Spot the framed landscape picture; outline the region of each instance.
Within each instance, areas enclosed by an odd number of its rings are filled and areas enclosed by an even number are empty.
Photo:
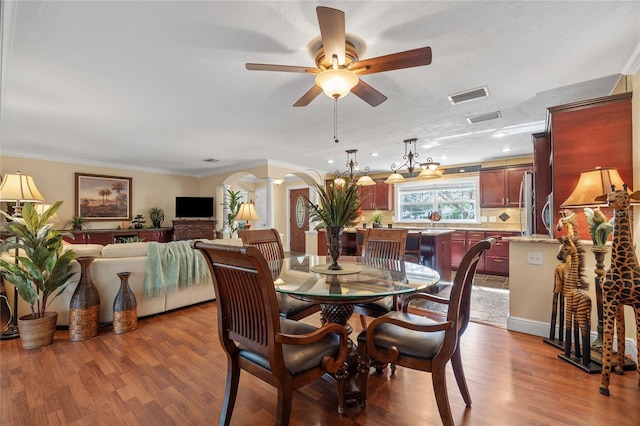
[[[89,174],[75,173],[75,211],[77,216],[81,216],[91,221],[116,221],[131,220],[132,178]]]

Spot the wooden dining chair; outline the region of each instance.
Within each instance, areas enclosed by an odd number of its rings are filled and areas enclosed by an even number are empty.
[[[319,328],[297,321],[287,319],[280,316],[272,276],[265,258],[256,247],[248,246],[241,247],[217,245],[194,240],[192,247],[201,251],[208,263],[215,287],[219,338],[228,361],[225,395],[219,425],[229,425],[232,416],[240,377],[240,370],[244,370],[277,388],[278,394],[276,425],[288,425],[290,417],[293,391],[321,377],[326,373],[334,373],[337,381],[338,406],[339,412],[344,412],[347,345],[347,335],[344,327],[332,322]]]
[[[460,339],[467,327],[470,316],[471,289],[478,261],[484,251],[490,249],[498,239],[491,237],[477,243],[467,251],[455,276],[449,299],[426,293],[418,293],[407,296],[404,300],[401,311],[391,312],[372,321],[368,328],[362,331],[358,337],[359,364],[363,367],[359,371],[369,371],[369,362],[390,363],[393,375],[396,365],[431,373],[434,390],[440,416],[445,426],[454,424],[449,402],[446,384],[446,365],[451,360],[454,374],[460,391],[467,407],[471,407],[471,398],[466,382],[461,358]],[[435,319],[422,315],[408,312],[409,303],[417,299],[423,299],[449,306],[445,318]],[[359,374],[359,385],[362,397],[362,404],[366,404],[368,374]]]
[[[408,230],[404,229],[394,229],[374,228],[372,229],[367,229],[364,237],[362,249],[362,255],[367,258],[389,259],[403,261]],[[366,318],[367,316],[376,318],[398,308],[398,301],[397,296],[390,296],[379,300],[371,302],[356,304],[354,307],[354,313],[359,314],[362,327],[366,329]]]
[[[267,261],[282,260],[284,257],[284,252],[279,233],[276,229],[247,230],[237,231],[244,245],[250,245],[256,247],[263,255]],[[320,311],[320,305],[299,300],[285,294],[277,293],[280,315],[292,320],[299,320]]]
[[[407,261],[422,264],[421,249],[421,244],[422,236],[421,232],[409,232],[407,236],[405,248],[405,256],[404,260]]]

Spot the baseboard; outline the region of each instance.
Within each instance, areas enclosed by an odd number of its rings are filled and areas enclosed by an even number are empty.
[[[549,330],[550,324],[516,317],[508,316],[507,319],[507,330],[524,333],[544,338],[549,336]],[[638,350],[637,343],[634,339],[627,337],[625,340],[625,353],[633,358],[636,363],[638,360]],[[591,342],[595,341],[597,337],[597,333],[591,332]],[[614,336],[614,350],[617,346],[617,341]]]

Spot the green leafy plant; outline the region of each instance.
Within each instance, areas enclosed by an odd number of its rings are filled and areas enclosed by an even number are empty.
[[[84,229],[87,225],[87,220],[85,217],[81,216],[72,216],[71,218],[66,225],[66,227],[68,227],[74,230],[80,230]]]
[[[222,204],[229,209],[229,213],[227,215],[227,224],[229,228],[231,233],[237,232],[238,227],[235,223],[235,217],[237,216],[242,200],[241,191],[233,191],[229,189],[227,191],[227,201]]]
[[[14,218],[1,211],[8,219],[7,228],[12,235],[6,239],[0,248],[3,252],[18,249],[24,251],[25,256],[18,256],[18,264],[7,262],[0,258],[0,270],[6,279],[17,287],[19,296],[29,304],[34,318],[40,318],[44,316],[48,303],[63,292],[73,274],[70,263],[75,257],[75,253],[71,250],[62,253],[62,240],[63,234],[53,229],[53,225],[49,221],[59,208],[63,201],[58,201],[47,210],[39,215],[31,203],[25,203],[22,209],[23,218]]]
[[[132,223],[135,229],[142,229],[144,225],[145,221],[142,214],[139,214],[135,216],[135,217],[132,221]]]
[[[149,211],[149,216],[153,227],[156,228],[160,228],[165,218],[165,214],[163,209],[156,207],[152,207]]]
[[[383,217],[384,219],[384,215],[382,212],[378,211],[374,211],[371,216],[371,219],[373,223],[377,225],[381,225],[382,221]]]
[[[358,189],[354,182],[347,179],[344,184],[340,185],[332,183],[326,188],[322,185],[318,184],[316,186],[319,198],[319,203],[315,204],[307,199],[310,211],[310,220],[319,222],[315,229],[321,229],[329,227],[346,227],[356,225],[355,221],[358,216],[361,205],[360,196]]]

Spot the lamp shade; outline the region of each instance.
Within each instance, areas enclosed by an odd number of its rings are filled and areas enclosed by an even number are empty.
[[[338,99],[347,95],[353,87],[357,85],[359,81],[359,77],[353,72],[343,69],[329,69],[317,75],[315,81],[317,86],[321,87],[324,93],[331,98]]]
[[[260,219],[256,211],[255,206],[251,201],[247,203],[241,203],[238,213],[235,218],[235,220],[243,221],[256,220],[260,220]]]
[[[376,183],[371,177],[367,175],[363,175],[357,180],[356,185],[361,186],[372,186],[376,185]]]
[[[389,184],[395,184],[400,183],[405,181],[405,179],[401,174],[397,173],[392,173],[384,182],[384,183]]]
[[[25,202],[43,202],[44,198],[35,185],[33,178],[30,176],[18,172],[15,174],[5,174],[0,185],[0,201],[7,202],[15,202],[19,204]]]
[[[570,207],[581,207],[598,206],[607,205],[606,201],[604,202],[595,201],[596,197],[610,193],[612,184],[618,188],[622,188],[623,182],[616,168],[595,168],[597,169],[582,172],[579,179],[578,183],[573,191],[566,200],[559,206],[563,208]]]

